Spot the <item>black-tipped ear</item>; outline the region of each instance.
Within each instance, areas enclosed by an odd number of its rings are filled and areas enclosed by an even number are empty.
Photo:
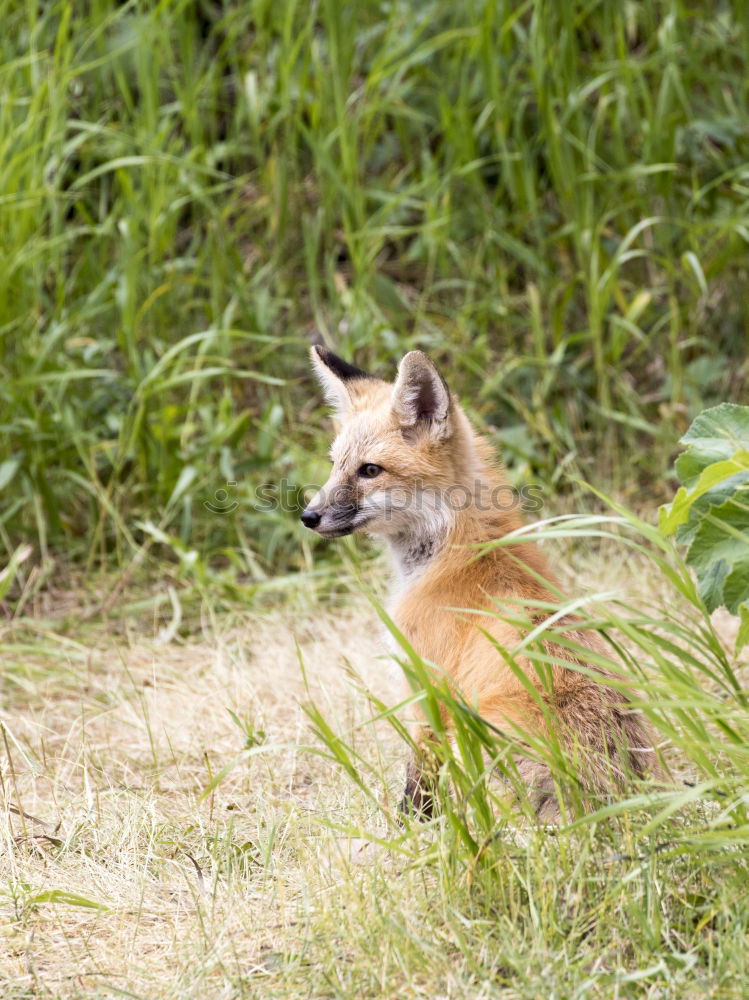
[[[411,351],[401,361],[393,395],[393,409],[406,436],[416,436],[423,432],[438,439],[446,438],[450,432],[450,420],[451,398],[446,383],[433,363],[422,351]]]
[[[315,345],[312,349],[319,359],[330,371],[334,375],[344,382],[354,379],[365,378],[372,378],[368,373],[349,363],[339,357],[326,347],[321,345]]]
[[[351,402],[350,390],[358,380],[373,378],[368,373],[345,361],[336,355],[326,347],[319,345],[314,345],[311,349],[313,367],[322,387],[328,402],[341,414],[347,410]]]

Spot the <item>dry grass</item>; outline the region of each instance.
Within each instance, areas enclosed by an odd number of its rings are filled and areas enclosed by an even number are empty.
[[[3,859],[5,939],[0,951],[0,980],[9,994],[92,995],[118,990],[144,997],[220,995],[224,985],[248,977],[272,977],[281,957],[303,947],[305,917],[341,878],[327,863],[338,839],[318,819],[344,819],[349,791],[321,758],[294,748],[310,742],[300,702],[311,696],[347,728],[357,720],[347,663],[363,669],[383,695],[388,685],[371,613],[363,609],[288,622],[283,614],[224,625],[204,639],[163,645],[144,636],[93,634],[90,647],[58,645],[56,665],[31,653],[25,667],[36,675],[26,691],[16,685],[4,721],[17,742],[4,766]],[[285,744],[291,748],[261,754],[235,768],[210,796],[202,797],[211,777],[243,748],[244,735],[226,710],[232,709],[264,745]],[[306,691],[295,644],[297,640],[310,680]],[[40,893],[61,894],[58,902],[35,902]],[[73,893],[103,908],[75,905]]]
[[[404,752],[389,730],[360,725],[370,713],[354,675],[390,701],[397,695],[373,611],[362,602],[340,611],[230,616],[204,623],[194,636],[164,642],[157,626],[89,626],[72,641],[42,625],[6,634],[5,721],[8,737],[3,768],[1,995],[5,998],[126,996],[139,998],[338,997],[524,997],[568,995],[589,982],[581,996],[645,995],[622,985],[638,965],[657,996],[710,996],[701,976],[683,979],[690,967],[659,965],[663,931],[636,946],[619,932],[630,904],[644,906],[660,876],[646,864],[616,875],[602,863],[594,832],[584,833],[563,865],[549,838],[529,838],[527,864],[508,853],[506,887],[491,913],[474,903],[469,880],[447,882],[448,865],[408,863],[384,853],[355,866],[349,863],[350,843],[335,828],[352,823],[375,828],[381,821],[370,802],[328,761],[306,749],[313,741],[302,703],[311,698],[380,774],[379,797],[400,792]],[[606,586],[626,584],[654,596],[636,559],[625,565],[599,557],[578,563],[579,576]],[[682,901],[666,877],[659,884],[659,908],[680,928]],[[252,741],[266,750],[239,762],[207,796],[212,779]],[[729,970],[744,952],[738,945],[721,958]],[[528,902],[545,885],[549,899]],[[690,892],[705,879],[690,872]]]

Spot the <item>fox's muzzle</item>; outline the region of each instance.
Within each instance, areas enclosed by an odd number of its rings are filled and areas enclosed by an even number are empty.
[[[321,489],[301,514],[300,519],[305,526],[325,537],[338,537],[349,534],[361,526],[357,520],[359,509],[354,491],[349,485],[340,482],[333,486],[327,485]]]
[[[300,519],[305,526],[314,530],[320,523],[322,515],[317,511],[307,508],[301,514]]]

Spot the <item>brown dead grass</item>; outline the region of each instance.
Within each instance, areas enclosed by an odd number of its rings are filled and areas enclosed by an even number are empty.
[[[458,957],[456,938],[439,939],[449,918],[434,911],[445,896],[431,894],[423,872],[398,872],[391,857],[352,870],[347,842],[335,825],[376,823],[375,811],[330,762],[303,748],[314,742],[302,704],[311,699],[384,776],[379,797],[397,794],[402,778],[402,751],[387,728],[360,726],[370,712],[356,685],[363,683],[390,702],[398,696],[374,611],[361,602],[345,610],[236,616],[208,624],[197,638],[163,640],[163,629],[119,622],[108,631],[91,625],[73,639],[50,632],[48,624],[5,635],[6,669],[2,718],[7,735],[2,770],[0,997],[127,997],[149,998],[353,996],[463,996],[472,982],[475,997],[500,994],[478,990],[470,961]],[[632,590],[655,600],[638,562],[599,558],[577,563],[577,583]],[[203,795],[212,778],[240,754],[249,732],[266,750],[237,764],[211,794]],[[358,919],[366,909],[372,927],[394,928],[379,937]],[[420,965],[413,965],[399,943],[418,951]],[[735,625],[729,615],[723,625],[727,642]],[[239,717],[246,733],[230,718],[229,708]]]
[[[358,700],[349,670],[359,670],[382,696],[391,685],[372,611],[362,608],[289,621],[283,613],[229,624],[199,641],[160,643],[144,637],[129,640],[98,633],[89,645],[57,646],[57,664],[31,650],[24,665],[34,676],[27,690],[14,684],[4,718],[12,738],[3,770],[4,791],[2,863],[4,927],[0,955],[1,995],[108,995],[111,990],[144,997],[232,995],[229,984],[267,977],[299,937],[299,916],[316,894],[328,892],[341,876],[334,863],[339,840],[318,818],[345,819],[348,790],[326,761],[299,748],[310,742],[309,723],[300,705],[309,696],[347,730],[358,722]],[[244,737],[226,709],[243,718],[266,747],[286,745],[240,763],[208,797],[202,795],[211,778],[241,751]],[[309,691],[298,662],[300,655],[307,671]],[[34,902],[45,892],[58,901]],[[101,909],[76,904],[82,900],[101,905]],[[365,731],[357,742],[373,739]]]

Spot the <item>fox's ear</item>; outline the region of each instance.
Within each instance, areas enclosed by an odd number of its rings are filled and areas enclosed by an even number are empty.
[[[401,360],[393,395],[393,408],[406,437],[415,438],[423,434],[439,439],[449,437],[451,398],[446,383],[433,363],[422,351],[411,351]]]
[[[313,368],[329,404],[334,407],[339,414],[343,414],[350,408],[352,393],[358,380],[373,378],[369,374],[343,360],[327,348],[321,345],[314,345],[311,349],[311,355]]]

